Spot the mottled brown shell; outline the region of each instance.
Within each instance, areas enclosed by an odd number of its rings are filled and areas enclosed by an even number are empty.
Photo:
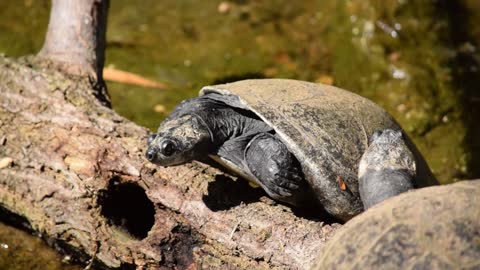
[[[480,180],[470,180],[444,186],[429,187],[405,193],[389,199],[347,222],[333,237],[322,251],[320,258],[312,269],[353,269],[480,269]]]
[[[363,207],[359,197],[357,174],[359,161],[368,145],[368,140],[375,131],[389,128],[399,130],[400,128],[390,115],[377,105],[369,100],[347,91],[331,86],[293,80],[281,79],[260,79],[258,80],[246,80],[233,83],[204,87],[200,92],[200,96],[212,92],[226,95],[225,101],[229,105],[251,110],[267,123],[272,126],[290,150],[301,163],[306,179],[314,190],[318,198],[328,212],[339,218],[346,220],[362,211]],[[419,168],[423,166],[429,171],[420,155],[416,149],[412,149],[420,163]],[[423,179],[430,179],[429,175]]]

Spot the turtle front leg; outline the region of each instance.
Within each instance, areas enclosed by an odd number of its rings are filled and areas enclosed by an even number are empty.
[[[309,189],[307,183],[303,178],[303,174],[299,163],[294,156],[280,140],[270,133],[260,133],[253,138],[248,144],[245,150],[245,160],[250,171],[259,181],[259,183],[269,196],[276,200],[299,206],[309,199]]]
[[[374,133],[370,140],[370,144],[361,159],[358,172],[360,197],[366,209],[389,198],[414,188],[413,182],[416,175],[416,165],[414,156],[405,142],[401,131],[395,130],[387,129],[383,131]]]

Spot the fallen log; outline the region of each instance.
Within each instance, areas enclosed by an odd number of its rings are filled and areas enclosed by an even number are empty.
[[[261,190],[251,188],[245,181],[236,179],[214,168],[198,163],[170,168],[157,167],[144,160],[144,148],[148,130],[123,118],[105,106],[96,98],[88,78],[62,73],[34,57],[28,57],[18,60],[0,58],[0,157],[12,159],[0,172],[0,204],[3,209],[23,217],[32,229],[69,252],[76,251],[79,259],[87,263],[93,258],[96,264],[112,268],[129,266],[151,268],[258,269],[308,269],[312,262],[321,252],[325,242],[339,225],[312,220],[297,215],[288,207],[274,203]]]

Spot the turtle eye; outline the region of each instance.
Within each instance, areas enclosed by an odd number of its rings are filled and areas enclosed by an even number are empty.
[[[158,135],[156,134],[151,134],[150,136],[149,134],[147,141],[147,145],[150,145],[156,137]]]
[[[160,146],[160,151],[162,155],[167,156],[171,156],[176,150],[176,144],[172,141],[167,139],[162,142]]]

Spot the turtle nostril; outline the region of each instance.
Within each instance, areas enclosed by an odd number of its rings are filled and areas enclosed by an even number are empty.
[[[146,152],[146,157],[149,161],[153,161],[155,159],[157,151],[157,148],[153,147],[149,147]]]
[[[174,142],[170,140],[165,140],[161,143],[160,147],[160,151],[162,155],[167,156],[171,156],[176,150],[176,146]]]

